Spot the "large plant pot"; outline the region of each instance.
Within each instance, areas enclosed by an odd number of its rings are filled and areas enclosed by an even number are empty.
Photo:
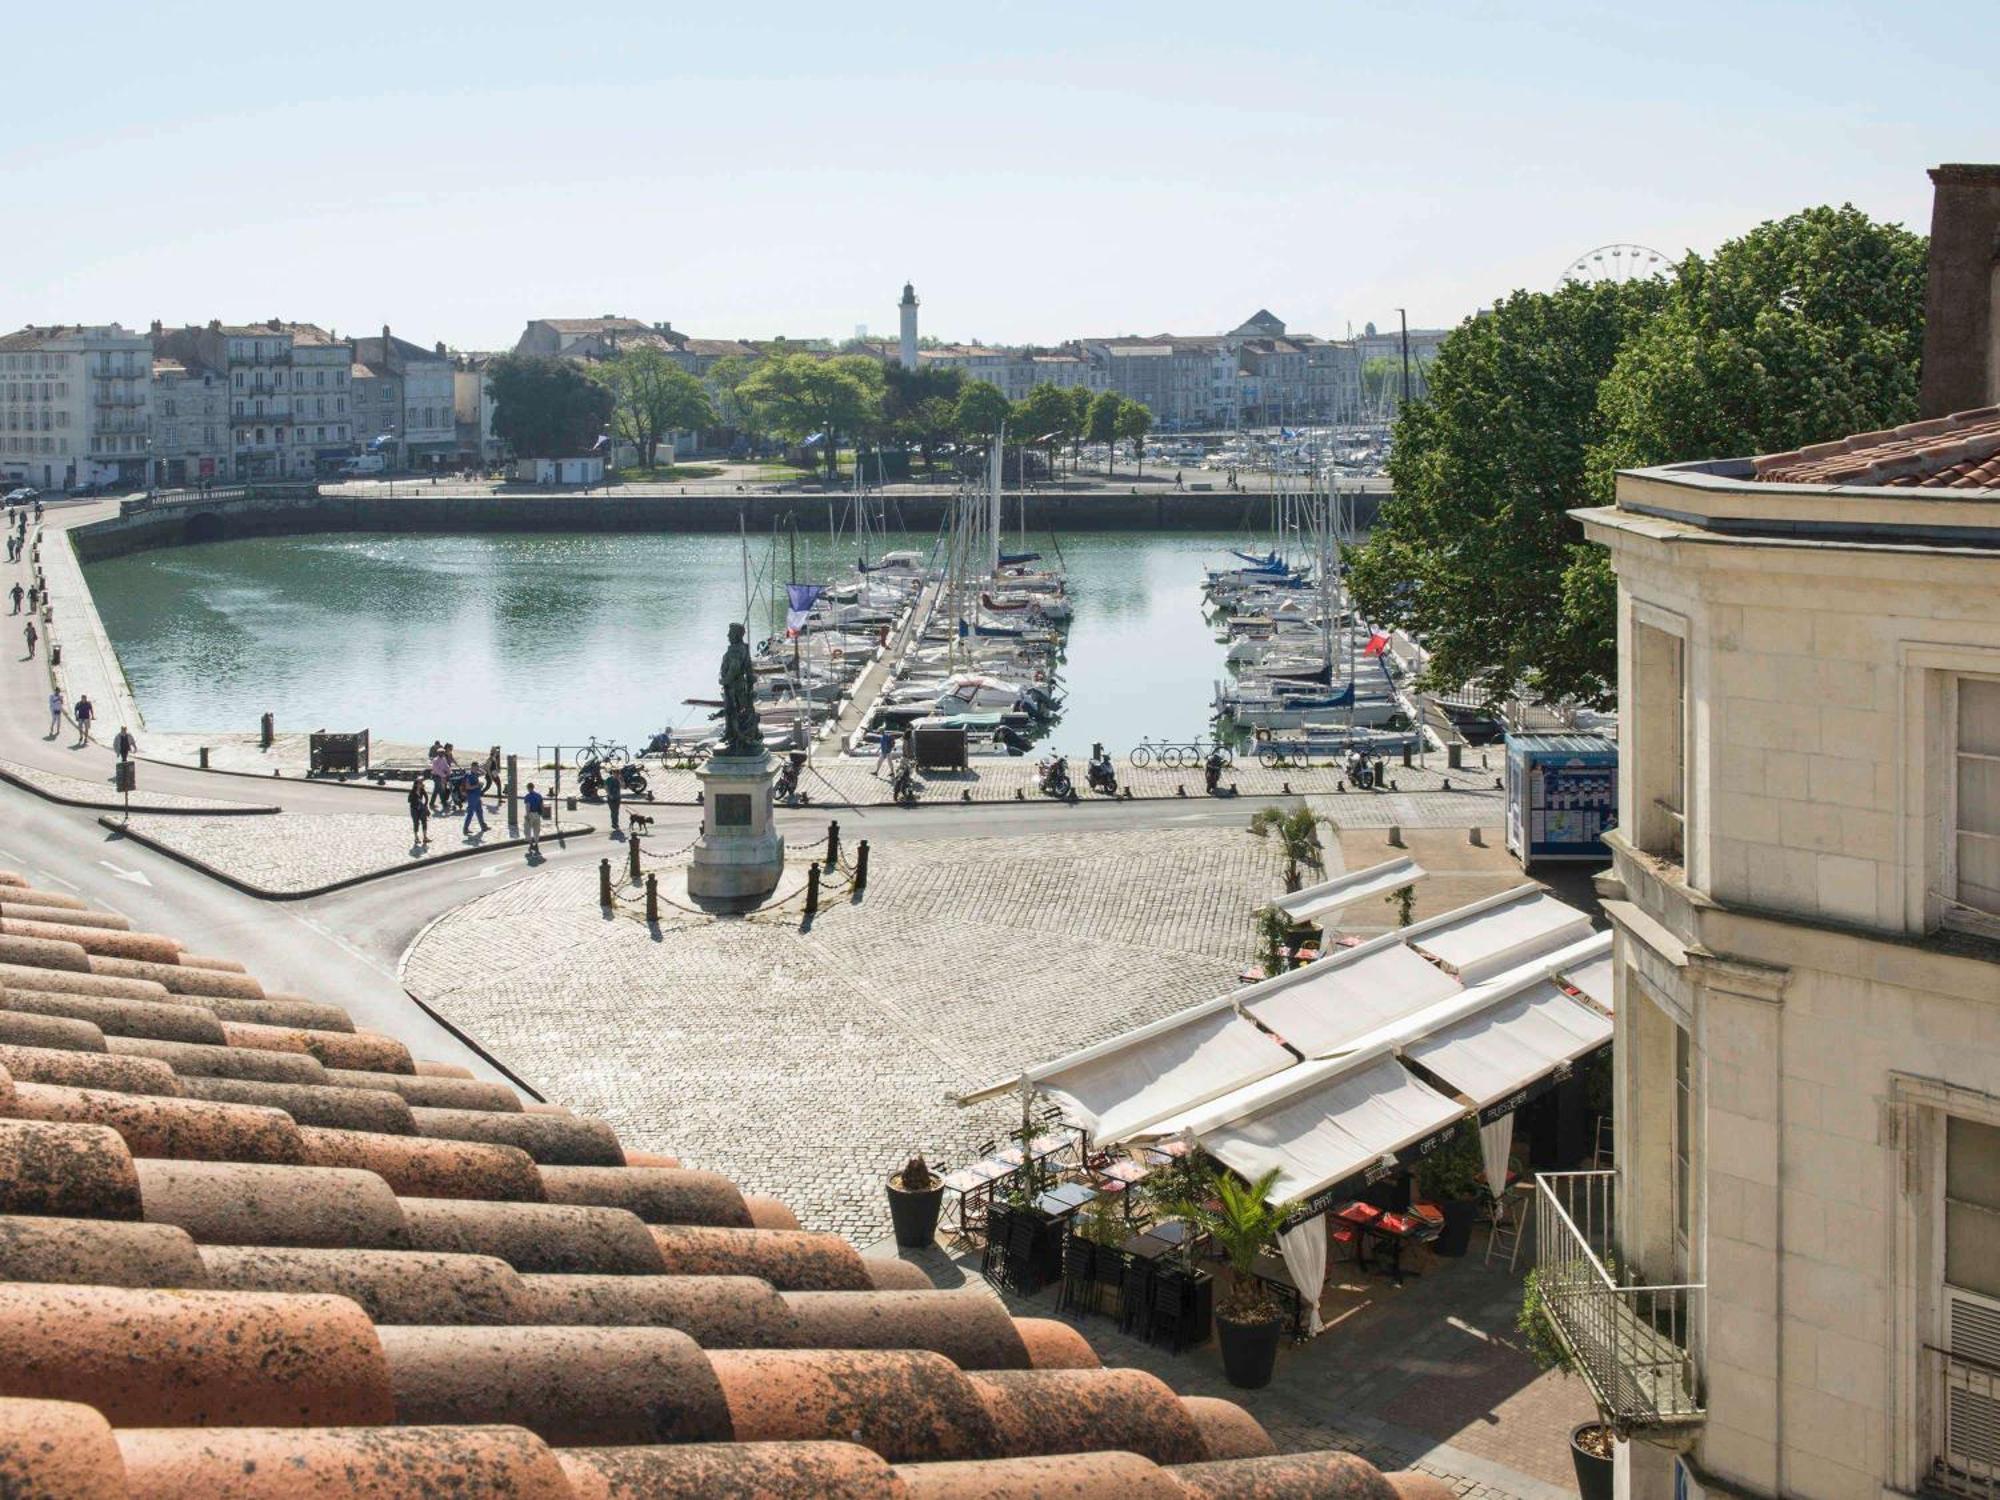
[[[1602,1455],[1587,1450],[1579,1441],[1587,1433],[1609,1432],[1600,1422],[1590,1422],[1573,1429],[1571,1440],[1573,1466],[1582,1500],[1613,1500],[1614,1486],[1614,1459],[1608,1452]]]
[[[1268,1320],[1257,1322],[1237,1322],[1218,1314],[1214,1323],[1226,1377],[1232,1386],[1245,1389],[1261,1389],[1270,1383],[1284,1326],[1283,1316],[1275,1313]]]
[[[891,1182],[887,1188],[895,1238],[899,1247],[915,1249],[925,1248],[933,1243],[944,1191],[942,1182],[933,1188],[917,1191],[906,1190]]]
[[[1470,1200],[1447,1200],[1440,1205],[1444,1221],[1440,1234],[1430,1248],[1439,1257],[1462,1257],[1467,1254],[1471,1232],[1478,1213],[1477,1204]]]

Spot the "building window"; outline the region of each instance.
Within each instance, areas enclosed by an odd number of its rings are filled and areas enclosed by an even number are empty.
[[[1961,676],[1955,679],[1952,803],[1952,841],[1945,921],[2000,935],[2000,678]]]
[[[1641,850],[1678,863],[1685,858],[1685,827],[1688,803],[1686,765],[1687,680],[1684,639],[1668,631],[1635,621],[1632,627],[1632,654],[1636,687],[1634,706],[1635,722],[1634,771],[1636,799],[1636,844]]]
[[[1945,1120],[1944,1223],[1944,1283],[1941,1313],[1943,1384],[1941,1451],[1936,1475],[1945,1491],[1956,1494],[1990,1494],[1992,1477],[2000,1467],[2000,1126],[1949,1115]]]

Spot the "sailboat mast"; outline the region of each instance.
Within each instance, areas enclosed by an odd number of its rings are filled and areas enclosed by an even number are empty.
[[[999,576],[1002,527],[1002,509],[1004,462],[1005,423],[1003,419],[993,441],[989,457],[990,517],[989,575],[995,578]]]

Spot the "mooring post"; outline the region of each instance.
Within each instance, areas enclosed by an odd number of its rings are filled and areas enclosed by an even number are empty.
[[[658,879],[657,874],[649,873],[646,877],[646,919],[649,925],[658,925],[659,917]]]
[[[838,820],[830,820],[826,839],[827,849],[824,862],[828,868],[837,868],[839,864],[840,846],[840,833]]]
[[[817,861],[809,866],[804,912],[806,917],[810,918],[816,915],[819,905],[821,866]]]
[[[610,860],[604,857],[600,860],[599,879],[599,897],[601,906],[607,908],[613,905]]]
[[[507,824],[510,835],[516,834],[519,827],[519,799],[518,756],[510,753],[506,758],[505,794],[506,798]]]
[[[628,833],[628,878],[633,883],[638,883],[641,878],[640,860],[641,856],[641,838],[637,831],[633,830]]]
[[[866,890],[869,862],[869,841],[865,839],[858,842],[852,884],[853,891],[858,895]]]

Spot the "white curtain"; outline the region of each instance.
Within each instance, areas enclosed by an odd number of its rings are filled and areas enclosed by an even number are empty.
[[[1507,1172],[1514,1130],[1514,1114],[1510,1112],[1479,1128],[1481,1149],[1489,1196],[1497,1200],[1504,1196],[1506,1190]]]
[[[1325,1215],[1318,1215],[1299,1226],[1280,1235],[1279,1244],[1283,1260],[1304,1301],[1309,1335],[1317,1335],[1323,1327],[1319,1312],[1319,1303],[1325,1279],[1328,1254],[1327,1224]]]

